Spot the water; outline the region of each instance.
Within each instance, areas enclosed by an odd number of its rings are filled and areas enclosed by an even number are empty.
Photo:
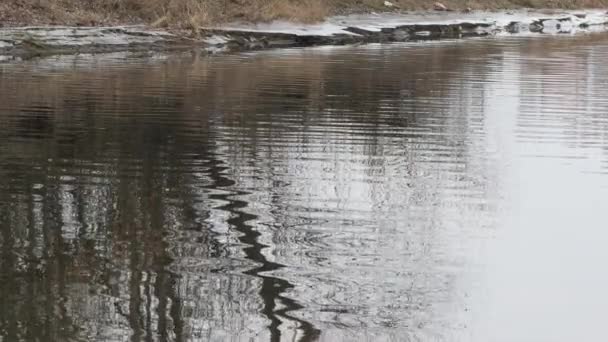
[[[506,38],[434,43],[292,50],[207,58],[195,54],[129,58],[120,55],[65,57],[0,65],[0,341],[596,341],[608,338],[602,323],[608,302],[606,273],[608,204],[608,34],[568,37]]]

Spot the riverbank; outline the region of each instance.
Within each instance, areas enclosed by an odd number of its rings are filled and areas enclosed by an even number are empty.
[[[332,16],[354,14],[364,14],[390,12],[402,14],[413,11],[429,11],[437,8],[438,4],[432,0],[248,0],[72,0],[12,0],[0,2],[0,27],[45,26],[109,26],[141,24],[159,28],[186,29],[195,29],[201,26],[216,25],[235,21],[254,22],[267,22],[277,20],[285,20],[301,23],[321,22]],[[440,7],[458,12],[474,10],[479,11],[511,10],[524,8],[539,9],[555,9],[568,10],[588,8],[608,8],[608,0],[440,0]]]
[[[579,32],[602,31],[608,29],[608,13],[599,10],[577,11],[544,11],[521,10],[509,12],[496,12],[474,11],[469,13],[447,12],[418,12],[406,14],[395,13],[335,16],[316,24],[302,24],[286,21],[254,24],[246,22],[236,22],[229,24],[199,28],[194,36],[188,36],[187,32],[153,29],[146,26],[78,27],[61,26],[8,28],[0,29],[0,60],[25,59],[47,55],[82,53],[98,53],[122,51],[148,52],[153,51],[195,50],[207,53],[224,53],[279,48],[368,43],[398,42],[439,39],[453,39],[494,35],[559,34],[571,34]]]

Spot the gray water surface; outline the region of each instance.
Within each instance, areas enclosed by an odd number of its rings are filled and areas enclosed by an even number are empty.
[[[0,64],[0,341],[594,341],[606,341],[605,310],[608,305],[608,231],[608,34],[506,39],[276,51],[232,56],[204,57],[193,54],[147,58],[116,56],[79,56]]]

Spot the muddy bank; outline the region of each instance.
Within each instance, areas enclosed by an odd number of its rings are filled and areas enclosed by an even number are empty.
[[[276,22],[264,24],[253,24],[235,23],[218,27],[201,28],[197,38],[188,37],[185,33],[154,30],[141,26],[107,27],[29,27],[0,29],[0,60],[28,58],[58,54],[97,53],[124,51],[162,51],[196,49],[208,53],[237,52],[263,49],[368,43],[397,42],[437,39],[452,39],[493,35],[570,34],[581,32],[602,31],[608,29],[608,14],[604,11],[568,11],[548,12],[534,11],[457,13],[453,12],[439,13],[424,12],[409,14],[382,14],[339,16],[333,17],[322,23],[313,25],[305,25],[286,22]]]

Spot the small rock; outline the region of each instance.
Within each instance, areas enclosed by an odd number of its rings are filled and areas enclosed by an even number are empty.
[[[439,2],[435,2],[437,3],[434,3],[434,10],[439,11],[448,11],[448,8],[443,4]]]
[[[384,6],[391,8],[395,6],[394,4],[388,1],[384,1]]]
[[[472,8],[468,7],[466,8],[465,8],[463,12],[466,13],[470,13],[472,12]]]
[[[586,14],[582,13],[576,13],[578,14],[574,14],[574,16],[580,19],[584,19],[588,16]]]

